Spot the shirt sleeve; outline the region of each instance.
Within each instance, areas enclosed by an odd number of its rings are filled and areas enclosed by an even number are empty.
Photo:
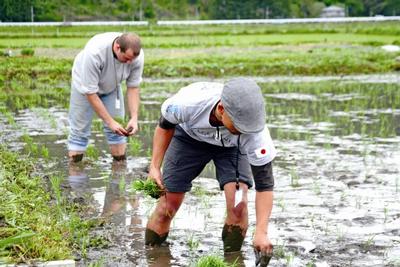
[[[89,52],[85,52],[83,56],[82,66],[81,71],[82,69],[81,80],[81,85],[79,89],[80,92],[86,94],[91,94],[99,92],[99,87],[100,75],[102,67],[102,63],[100,57],[97,55]]]
[[[242,150],[246,151],[247,156],[250,164],[254,166],[259,166],[264,165],[270,162],[275,158],[276,154],[276,150],[270,135],[268,128],[265,126],[264,130],[258,133],[252,134],[244,134],[240,145]]]
[[[184,102],[180,99],[179,94],[178,94],[168,99],[162,104],[161,109],[161,113],[164,118],[168,121],[173,124],[179,124],[184,122],[189,121],[189,112],[187,112],[187,108]]]
[[[251,165],[251,167],[254,179],[255,187],[256,191],[260,192],[267,191],[273,191],[274,185],[274,179],[272,167],[272,162],[259,166],[255,166]]]
[[[132,64],[133,65],[129,74],[126,81],[127,87],[139,87],[141,82],[142,82],[142,77],[144,65],[144,53],[142,48],[138,57]]]

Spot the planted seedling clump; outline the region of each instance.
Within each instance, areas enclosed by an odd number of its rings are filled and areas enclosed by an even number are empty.
[[[153,180],[149,179],[145,180],[137,180],[133,182],[132,186],[135,191],[140,191],[144,193],[144,194],[152,197],[153,198],[157,199],[164,194],[165,194],[165,191],[159,188],[157,184]]]

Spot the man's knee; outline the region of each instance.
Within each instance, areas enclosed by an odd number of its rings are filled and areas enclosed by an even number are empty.
[[[168,203],[164,203],[155,209],[155,214],[152,215],[155,216],[157,223],[163,224],[168,222],[172,220],[175,215],[177,211],[177,208],[174,208],[173,206],[166,204]]]
[[[248,210],[247,206],[248,204],[247,200],[243,200],[237,205],[232,207],[228,207],[227,210],[228,217],[231,219],[233,224],[240,224],[242,221],[247,219],[248,215]]]

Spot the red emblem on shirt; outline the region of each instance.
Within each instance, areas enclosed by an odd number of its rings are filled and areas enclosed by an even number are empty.
[[[266,150],[264,149],[263,148],[260,152],[262,153],[260,154],[266,154]]]

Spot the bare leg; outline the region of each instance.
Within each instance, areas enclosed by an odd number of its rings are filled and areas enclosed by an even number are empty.
[[[111,154],[116,161],[125,160],[126,158],[125,154],[126,150],[126,143],[122,144],[114,144],[110,145],[110,148]]]
[[[159,245],[166,239],[169,232],[171,222],[183,201],[184,197],[184,193],[172,193],[168,192],[160,198],[154,211],[150,217],[147,224],[146,228],[145,243],[152,246]]]
[[[225,220],[225,223],[222,234],[222,238],[224,243],[224,252],[231,252],[240,251],[241,247],[247,231],[248,225],[247,195],[248,188],[246,184],[240,183],[240,186],[243,191],[242,201],[235,207],[235,201],[236,183],[229,183],[224,186],[225,198],[226,198],[227,216]]]

